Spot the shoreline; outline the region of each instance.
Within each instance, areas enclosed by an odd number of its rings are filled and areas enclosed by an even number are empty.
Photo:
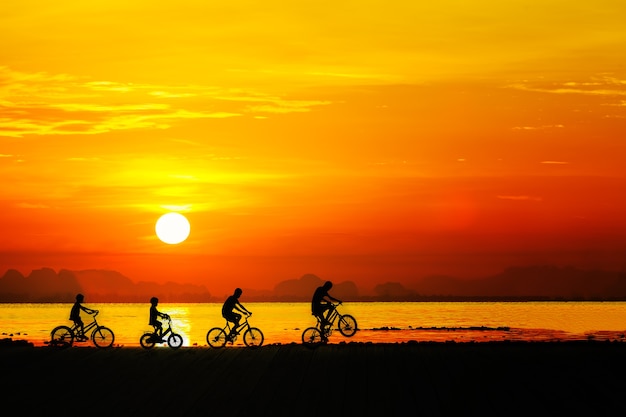
[[[330,341],[322,346],[367,345],[393,346],[398,345],[513,345],[552,344],[569,345],[592,344],[622,344],[626,347],[626,338],[606,338],[600,339],[593,337],[587,338],[548,339],[524,340],[520,339],[514,340],[509,339],[505,340],[410,340],[388,341],[352,341],[344,339],[337,341]],[[98,348],[88,342],[84,345],[76,344],[70,347],[56,347],[46,344],[38,344],[25,339],[15,339],[9,338],[0,338],[0,349],[7,348],[25,348],[59,350],[84,349],[92,349],[100,351],[127,349],[138,349],[143,351],[160,350],[204,349],[215,350],[238,348],[253,350],[266,347],[295,346],[305,346],[301,343],[292,341],[284,343],[278,342],[265,344],[258,348],[249,348],[242,344],[234,345],[227,344],[224,348],[213,348],[207,345],[201,346],[196,345],[188,346],[183,346],[177,349],[171,349],[166,344],[158,345],[151,349],[144,349],[139,344],[130,346],[115,344],[109,348]]]
[[[600,330],[583,333],[571,333],[560,330],[544,329],[520,329],[505,327],[496,328],[481,326],[469,327],[420,327],[408,328],[386,327],[367,329],[359,329],[353,337],[347,338],[342,336],[338,333],[330,337],[330,344],[351,343],[422,343],[426,342],[441,343],[479,343],[502,342],[558,342],[581,341],[595,341],[626,342],[626,332],[622,330]],[[0,333],[0,347],[11,342],[32,344],[37,347],[46,347],[50,339],[35,338],[25,333],[17,332],[16,334],[8,333]],[[301,329],[292,329],[289,337],[266,339],[264,344],[287,345],[300,342]],[[118,337],[115,341],[113,347],[140,347],[139,342],[136,338]],[[193,343],[185,337],[183,346],[200,348],[208,346],[205,340],[200,340]],[[75,343],[74,347],[92,346],[91,341],[84,343]],[[236,345],[243,345],[242,340],[237,340]]]

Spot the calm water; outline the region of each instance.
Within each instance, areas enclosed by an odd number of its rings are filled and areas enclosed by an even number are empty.
[[[345,338],[338,332],[333,333],[329,342],[371,341],[375,342],[428,341],[557,340],[592,338],[622,340],[626,329],[626,302],[533,302],[511,303],[461,303],[457,302],[395,303],[346,303],[339,308],[341,314],[350,314],[357,319],[359,332],[351,338]],[[24,339],[43,346],[50,338],[50,331],[60,324],[70,325],[68,318],[71,304],[0,304],[0,338]],[[315,324],[308,303],[243,303],[253,314],[249,322],[262,330],[265,336],[264,344],[301,342],[302,330]],[[206,332],[213,327],[224,327],[225,321],[221,317],[221,304],[159,304],[159,310],[172,316],[174,330],[184,337],[184,346],[206,346]],[[152,328],[147,324],[149,304],[97,304],[85,303],[88,307],[100,310],[97,321],[115,332],[115,346],[139,346],[139,336]],[[91,319],[83,313],[85,324]]]

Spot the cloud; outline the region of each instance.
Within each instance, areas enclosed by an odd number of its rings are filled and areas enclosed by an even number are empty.
[[[543,161],[539,162],[542,164],[555,165],[562,165],[569,164],[569,162],[563,161],[559,161],[545,160],[547,161]]]
[[[309,111],[311,107],[331,104],[327,101],[297,100],[236,89],[222,89],[211,86],[191,85],[176,86],[126,83],[88,80],[63,74],[29,73],[15,71],[5,66],[0,66],[0,136],[21,137],[28,135],[92,135],[118,130],[141,129],[167,129],[188,119],[221,119],[249,115],[253,117],[266,117],[267,113],[288,113]]]
[[[528,131],[533,130],[540,130],[553,129],[564,128],[564,125],[560,124],[555,124],[557,125],[551,125],[531,126],[518,126],[511,128],[514,130],[524,130]]]
[[[46,209],[51,207],[43,204],[24,203],[26,202],[22,203],[20,203],[16,204],[16,207],[26,209]]]
[[[311,110],[311,107],[316,106],[329,104],[329,102],[320,101],[316,102],[311,101],[289,102],[275,102],[277,101],[271,103],[262,105],[249,106],[248,110],[254,113],[276,113],[281,114],[297,112],[307,112]]]
[[[540,201],[544,200],[540,197],[524,195],[498,195],[497,198],[500,199],[506,200],[521,201]]]
[[[547,93],[554,94],[574,94],[604,96],[626,96],[626,81],[607,74],[594,77],[589,81],[569,81],[558,83],[538,83],[526,82],[511,84],[509,88],[526,91]]]

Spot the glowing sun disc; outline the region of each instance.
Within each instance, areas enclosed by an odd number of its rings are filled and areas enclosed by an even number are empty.
[[[157,221],[155,227],[155,231],[158,238],[163,242],[169,244],[177,244],[186,240],[190,232],[190,224],[186,217],[179,213],[173,212],[162,215]]]

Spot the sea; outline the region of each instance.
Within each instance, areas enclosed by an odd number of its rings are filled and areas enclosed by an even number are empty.
[[[555,341],[580,340],[598,340],[623,341],[626,330],[626,302],[355,302],[342,304],[338,309],[341,314],[348,314],[356,318],[358,330],[353,337],[345,337],[338,331],[333,331],[329,343],[369,342],[374,343],[435,342]],[[72,304],[53,303],[31,304],[0,304],[0,339],[25,340],[37,346],[46,346],[50,339],[51,330],[60,325],[72,325],[68,318]],[[292,303],[244,302],[245,307],[253,313],[249,320],[251,326],[259,328],[264,336],[264,345],[301,343],[303,330],[316,324],[308,303]],[[206,334],[212,327],[225,327],[225,321],[221,316],[221,303],[160,303],[158,308],[172,317],[172,331],[183,336],[183,347],[207,347]],[[115,336],[114,347],[137,347],[141,336],[152,329],[148,324],[149,303],[107,303],[95,304],[85,303],[87,307],[98,310],[97,323],[113,330]],[[83,312],[83,322],[88,323],[92,318]],[[240,337],[232,346],[242,347],[243,343]],[[79,346],[93,346],[88,340]],[[169,348],[165,343],[157,347]]]

